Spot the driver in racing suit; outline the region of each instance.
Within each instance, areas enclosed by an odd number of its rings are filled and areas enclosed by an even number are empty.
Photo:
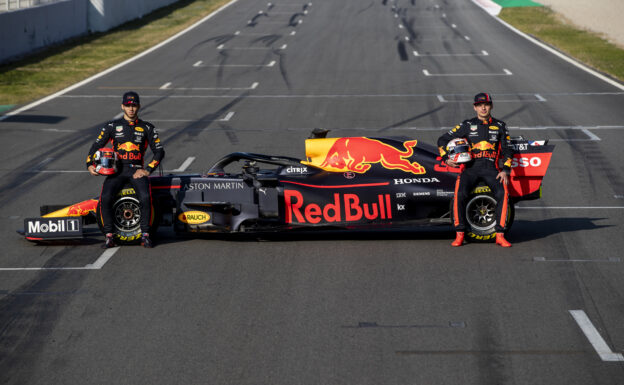
[[[161,141],[153,125],[138,118],[138,112],[140,108],[140,102],[138,93],[130,91],[123,95],[121,107],[123,112],[123,118],[109,122],[102,128],[98,137],[89,150],[86,161],[86,165],[90,173],[95,176],[99,175],[96,171],[94,163],[94,154],[110,141],[117,154],[118,162],[118,172],[107,177],[104,181],[100,198],[101,213],[104,231],[106,238],[104,248],[114,247],[113,230],[113,204],[115,196],[122,187],[127,183],[131,184],[138,196],[141,213],[140,225],[142,234],[141,243],[144,247],[151,248],[153,244],[149,236],[149,229],[151,213],[151,201],[150,186],[148,177],[163,159],[165,154]],[[148,143],[153,153],[153,160],[144,167],[144,156]]]
[[[511,247],[510,243],[504,238],[508,206],[508,185],[513,151],[509,143],[510,138],[505,123],[491,116],[492,100],[488,93],[479,93],[474,98],[474,107],[477,117],[463,121],[462,123],[440,137],[437,142],[442,160],[452,167],[459,167],[456,163],[449,159],[446,149],[447,144],[454,138],[464,138],[470,143],[472,160],[464,166],[456,181],[453,214],[453,224],[456,231],[456,238],[451,246],[461,246],[464,241],[466,201],[470,193],[480,180],[484,181],[492,191],[497,202],[496,217],[496,243],[503,247]],[[502,169],[499,170],[497,163],[500,159],[503,164]]]

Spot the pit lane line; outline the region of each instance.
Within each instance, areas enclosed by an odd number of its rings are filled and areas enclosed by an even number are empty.
[[[239,31],[237,31],[233,34],[236,36],[267,36],[267,33],[242,33]],[[287,36],[292,36],[296,35],[296,31],[292,30]]]
[[[88,170],[41,170],[40,168],[55,158],[48,158],[32,169],[25,172],[30,173],[88,173]],[[181,166],[175,169],[169,170],[163,170],[163,172],[184,172],[196,158],[194,157],[188,157],[181,165]]]
[[[529,127],[507,126],[512,131],[518,130],[529,131],[564,130],[581,130],[590,137],[586,139],[549,139],[549,141],[576,142],[574,141],[595,141],[600,139],[588,130],[617,130],[624,129],[624,126],[614,125],[604,125],[602,126],[537,126]],[[448,130],[452,125],[441,127],[424,127],[402,126],[394,126],[389,128],[377,127],[325,127],[334,132],[339,132],[347,130],[352,131],[360,131],[379,132],[393,130],[406,130],[420,132],[431,132]],[[287,127],[276,129],[251,128],[239,127],[235,131],[244,132],[299,131],[309,132],[316,127]],[[18,131],[33,131],[55,133],[82,132],[84,129],[65,129],[22,127]],[[213,122],[216,120],[172,119],[145,119],[154,122],[182,123],[203,122]],[[179,129],[175,127],[159,127],[158,130],[160,133]],[[213,130],[221,130],[217,128],[204,127],[195,129],[188,128],[191,131],[196,130],[200,131]]]
[[[448,53],[436,53],[426,54],[418,53],[420,52],[414,50],[413,55],[417,57],[447,57],[468,56],[489,56],[489,53],[487,51],[483,50],[479,53],[458,53],[454,54]],[[497,103],[499,102],[497,99]]]
[[[259,86],[259,82],[254,82],[248,87],[171,87],[172,82],[167,82],[159,87],[149,86],[103,86],[97,87],[97,89],[116,90],[125,90],[129,89],[140,90],[167,90],[172,91],[179,90],[186,91],[190,90],[195,91],[214,91],[241,90],[251,90],[255,89]]]
[[[236,68],[247,68],[252,67],[250,68],[265,67],[274,67],[276,63],[275,59],[267,64],[203,64],[203,61],[200,60],[193,64],[193,67],[200,68],[215,68],[219,67]]]
[[[11,268],[0,268],[0,271],[30,271],[61,270],[100,270],[112,257],[120,248],[119,246],[105,250],[94,263],[86,265],[82,267],[38,267],[40,268],[33,267]]]
[[[513,74],[509,69],[503,69],[503,73],[448,73],[434,74],[430,73],[427,69],[423,69],[422,71],[425,76],[430,77],[455,77],[459,76],[463,77],[476,76],[512,76]]]
[[[226,47],[225,44],[222,44],[216,47],[217,50],[270,50],[284,50],[287,48],[287,44],[284,44],[280,47],[235,47],[237,46],[231,47]]]
[[[600,259],[548,259],[545,257],[533,257],[533,262],[548,262],[571,263],[586,263],[590,262],[594,263],[598,262],[609,263],[617,263],[621,262],[621,258],[617,257],[612,257]]]
[[[209,119],[199,120],[185,119],[181,120],[171,119],[153,119],[147,118],[148,121],[153,122],[227,122],[235,115],[235,111],[229,111],[223,118],[219,119]],[[123,118],[123,111],[117,115],[114,116],[112,120],[117,120]],[[160,131],[160,129],[157,130]]]
[[[516,209],[524,210],[522,209],[531,210],[576,210],[574,209],[581,210],[605,210],[620,209],[624,209],[624,206],[515,206],[515,210]]]
[[[259,99],[267,98],[265,99],[280,98],[284,99],[311,98],[405,98],[422,98],[433,97],[439,99],[441,96],[445,102],[470,102],[471,100],[447,100],[455,96],[463,97],[469,95],[460,93],[442,94],[425,94],[407,93],[405,94],[318,94],[314,95],[308,94],[262,94],[246,95],[242,98]],[[500,97],[517,96],[515,97],[529,96],[538,98],[540,102],[544,102],[540,98],[555,96],[624,96],[624,92],[578,92],[576,93],[528,93],[506,94],[496,94]],[[66,94],[58,97],[67,98],[119,98],[119,95],[105,94]],[[167,95],[167,98],[231,98],[233,95]],[[150,95],[141,95],[141,98],[162,98],[163,94],[152,94]],[[268,66],[270,64],[246,65],[245,66],[257,67]],[[519,99],[515,101],[522,103],[532,101]],[[512,102],[513,100],[508,99],[504,102]],[[500,73],[496,75],[509,76]],[[621,126],[609,126],[612,127],[623,127]]]

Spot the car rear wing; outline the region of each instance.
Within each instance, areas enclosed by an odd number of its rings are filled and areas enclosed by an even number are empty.
[[[555,146],[548,144],[548,140],[527,140],[521,136],[511,137],[511,144],[514,150],[511,166],[512,169],[510,177],[509,193],[511,198],[517,201],[522,200],[538,199],[541,195],[541,189],[542,181],[549,166],[553,151]]]

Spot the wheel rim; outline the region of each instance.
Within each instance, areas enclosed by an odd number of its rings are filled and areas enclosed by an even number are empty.
[[[496,201],[494,198],[487,195],[478,195],[470,200],[466,207],[466,218],[471,227],[476,230],[483,231],[487,231],[493,228],[496,223]]]
[[[139,203],[137,199],[130,197],[125,197],[120,199],[115,203],[113,208],[114,216],[114,225],[117,230],[124,232],[131,232],[140,228],[141,211]]]

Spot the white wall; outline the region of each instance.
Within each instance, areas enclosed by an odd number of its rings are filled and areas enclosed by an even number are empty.
[[[50,45],[91,32],[103,32],[134,19],[142,17],[159,8],[173,3],[179,0],[65,0],[59,2],[13,11],[0,13],[0,63],[23,56]]]
[[[157,9],[173,3],[179,0],[89,0],[88,17],[88,27],[91,32],[102,32],[134,19],[142,17]]]
[[[61,42],[70,38],[86,34],[88,30],[87,23],[87,0],[67,0],[59,2],[13,11],[0,13],[0,62],[10,58],[24,55],[49,45]]]

